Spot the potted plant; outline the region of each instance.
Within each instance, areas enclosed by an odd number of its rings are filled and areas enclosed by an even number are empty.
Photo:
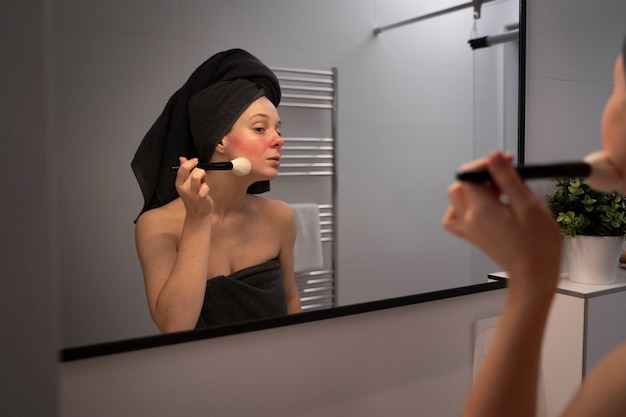
[[[568,263],[569,279],[576,282],[602,284],[609,284],[614,282],[618,263],[626,231],[626,199],[617,193],[601,193],[591,189],[583,180],[576,178],[556,180],[556,190],[546,196],[548,205],[564,236],[564,249]]]

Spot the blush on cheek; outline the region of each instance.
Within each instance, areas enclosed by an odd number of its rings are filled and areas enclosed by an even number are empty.
[[[263,152],[264,151],[262,147],[257,144],[247,143],[239,143],[239,148],[244,155],[253,156],[261,156]]]

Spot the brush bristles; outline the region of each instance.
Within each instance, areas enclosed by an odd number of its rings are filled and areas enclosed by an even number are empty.
[[[603,151],[598,151],[587,155],[584,159],[591,167],[591,174],[584,180],[588,185],[598,191],[606,193],[615,192],[619,189],[621,184],[623,181],[617,169],[610,163]]]
[[[233,166],[232,170],[235,175],[240,176],[245,176],[249,174],[251,170],[251,164],[249,160],[243,157],[239,157],[231,161]]]

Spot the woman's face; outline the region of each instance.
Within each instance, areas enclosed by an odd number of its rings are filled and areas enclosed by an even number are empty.
[[[251,104],[235,123],[231,129],[222,140],[225,151],[230,159],[238,157],[245,157],[250,160],[252,167],[251,175],[258,174],[263,177],[274,178],[277,174],[280,163],[281,152],[284,141],[281,135],[281,121],[276,108],[267,97],[260,97]]]
[[[626,161],[626,81],[624,71],[623,58],[621,55],[616,61],[613,71],[614,83],[614,87],[605,107],[602,120],[602,140],[604,148],[615,162]],[[618,167],[622,172],[626,172],[626,167]]]

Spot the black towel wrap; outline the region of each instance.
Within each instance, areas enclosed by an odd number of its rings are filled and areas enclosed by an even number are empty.
[[[217,144],[251,103],[260,97],[265,95],[276,107],[280,103],[281,93],[277,78],[270,69],[249,53],[241,49],[231,49],[214,55],[199,66],[181,88],[172,95],[161,114],[146,134],[135,153],[131,166],[143,194],[144,205],[139,215],[150,209],[162,206],[178,197],[175,187],[175,178],[169,169],[170,166],[177,165],[179,156],[198,157],[201,161],[208,162]],[[248,193],[257,194],[269,191],[269,180],[253,183],[248,189]]]

